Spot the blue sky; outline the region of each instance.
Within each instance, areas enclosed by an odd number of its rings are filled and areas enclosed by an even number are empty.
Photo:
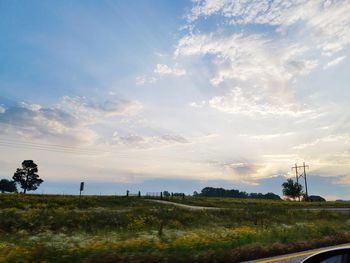
[[[292,176],[291,166],[305,162],[310,165],[310,193],[324,196],[330,200],[339,198],[350,199],[349,187],[350,136],[348,75],[350,64],[348,57],[350,41],[350,4],[346,1],[273,1],[269,0],[244,2],[217,0],[177,1],[0,1],[0,129],[1,177],[9,178],[24,159],[33,159],[39,166],[40,175],[45,181],[38,192],[55,193],[74,193],[81,180],[87,182],[87,193],[123,193],[127,190],[156,191],[166,190],[190,193],[205,186],[235,188],[251,192],[274,192],[281,195],[281,182]]]

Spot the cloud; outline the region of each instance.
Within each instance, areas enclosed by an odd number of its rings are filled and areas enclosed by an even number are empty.
[[[214,15],[219,15],[225,18],[227,23],[235,25],[261,24],[271,26],[277,32],[283,33],[300,25],[298,33],[300,39],[307,37],[312,45],[315,45],[317,49],[321,50],[323,54],[329,56],[344,49],[350,42],[350,28],[349,30],[350,18],[348,15],[350,11],[350,3],[345,0],[336,1],[324,0],[316,0],[312,1],[304,0],[280,1],[261,0],[243,1],[211,0],[205,0],[196,2],[187,17],[189,23],[193,23],[202,17],[206,17]]]
[[[340,56],[342,57],[338,57],[333,60],[332,60],[326,64],[323,68],[324,69],[329,69],[327,68],[333,67],[337,65],[342,62],[345,58],[345,56]]]
[[[331,134],[333,135],[328,135],[321,138],[318,138],[310,142],[306,143],[304,143],[294,146],[293,149],[300,150],[311,147],[317,145],[326,143],[330,143],[335,144],[333,143],[349,144],[350,142],[350,134],[337,134],[339,135]]]
[[[264,97],[253,94],[247,93],[243,93],[242,88],[236,87],[230,91],[222,96],[215,96],[209,101],[209,105],[213,108],[226,113],[237,114],[245,114],[251,116],[258,114],[263,115],[281,115],[279,116],[287,115],[296,117],[304,114],[308,114],[312,112],[312,111],[302,107],[303,106],[293,103],[285,104],[284,100],[280,102],[276,101],[269,101]]]
[[[137,101],[129,101],[118,99],[112,100],[108,100],[102,103],[96,103],[89,101],[84,97],[73,97],[65,96],[58,104],[50,107],[46,107],[36,104],[22,102],[15,106],[11,107],[0,113],[0,124],[8,135],[14,134],[27,140],[35,140],[50,141],[69,144],[93,144],[100,137],[98,133],[90,127],[93,124],[97,124],[111,118],[120,117],[129,117],[139,113],[142,109],[142,105]]]
[[[187,18],[189,22],[193,22],[201,17],[206,17],[217,14],[223,16],[232,24],[268,24],[278,26],[286,26],[291,25],[301,20],[305,20],[309,16],[314,15],[315,10],[314,10],[321,1],[311,1],[314,3],[307,3],[310,1],[304,0],[294,0],[286,2],[278,1],[261,0],[241,1],[213,0],[205,0],[196,2]],[[307,6],[310,9],[306,9]]]
[[[250,164],[242,162],[235,162],[231,163],[227,163],[223,164],[224,167],[229,169],[231,170],[236,174],[240,176],[251,176],[256,173],[258,169],[262,167],[262,166],[255,164]]]
[[[210,81],[213,86],[236,86],[224,95],[213,97],[209,103],[213,108],[227,112],[260,113],[279,114],[299,115],[301,106],[295,100],[292,87],[297,77],[305,75],[312,71],[318,64],[317,60],[303,58],[304,53],[309,49],[307,47],[286,41],[281,40],[272,40],[260,35],[254,35],[232,34],[228,35],[216,33],[210,33],[197,35],[190,34],[182,38],[178,43],[175,53],[178,56],[192,56],[197,55],[208,56],[212,56],[212,61],[215,68],[215,74]]]
[[[169,134],[160,135],[146,136],[137,135],[135,134],[121,135],[117,132],[113,132],[113,142],[117,144],[126,145],[138,148],[150,148],[162,146],[166,146],[174,144],[185,144],[190,142],[184,137],[179,135]]]
[[[295,132],[285,132],[287,133],[282,133],[268,134],[254,135],[249,137],[255,140],[260,140],[265,141],[263,140],[268,140],[284,137],[290,136],[295,134]]]
[[[299,158],[297,154],[264,154],[262,157],[272,162],[286,162],[284,161],[290,162],[290,160],[297,160]]]
[[[144,75],[136,77],[136,83],[134,83],[138,86],[141,86],[147,84],[151,84],[157,81],[157,78],[153,77],[148,77]]]
[[[70,113],[78,119],[85,122],[94,123],[106,118],[122,116],[132,116],[137,114],[141,111],[143,107],[141,103],[137,101],[130,101],[118,99],[112,100],[107,100],[102,103],[96,103],[88,100],[84,97],[80,97],[78,96],[74,97],[64,96],[58,107]]]
[[[206,101],[202,100],[204,101],[197,102],[193,102],[189,103],[189,106],[195,108],[201,108],[205,106],[206,105]]]
[[[234,161],[223,162],[219,161],[212,161],[209,163],[220,169],[224,175],[228,175],[231,179],[238,180],[242,183],[250,185],[258,185],[257,181],[262,178],[271,177],[272,175],[270,171],[266,171],[267,167],[266,165],[252,160],[248,161],[238,161],[234,160]]]
[[[40,105],[34,104],[21,103],[21,104],[9,108],[0,115],[0,124],[9,135],[14,135],[30,140],[34,140],[63,141],[71,144],[90,143],[96,138],[96,134],[91,130],[81,126],[78,120],[72,115],[57,108],[51,108],[41,107]]]
[[[146,84],[150,84],[154,83],[162,77],[171,75],[174,76],[182,76],[187,74],[186,70],[178,65],[179,64],[176,64],[172,67],[165,64],[156,64],[156,65],[153,71],[154,75],[152,76],[143,75],[136,78],[136,83],[134,83],[138,86],[141,86]]]
[[[346,14],[350,13],[350,2],[346,1],[297,0],[285,2],[281,1],[260,0],[244,1],[210,0],[200,0],[194,2],[193,7],[187,17],[188,31],[177,43],[175,54],[178,58],[185,57],[210,60],[214,70],[210,82],[215,87],[223,87],[228,92],[213,97],[209,102],[212,107],[224,112],[251,114],[271,114],[297,116],[308,111],[296,96],[296,84],[302,77],[311,73],[322,61],[320,56],[332,56],[346,47],[350,44],[350,17]],[[218,18],[217,29],[207,31],[205,25],[209,17]],[[323,67],[327,68],[340,63],[343,58],[339,57]],[[260,31],[260,25],[264,25],[264,31]]]
[[[350,174],[345,174],[347,175],[340,175],[335,178],[337,179],[334,183],[334,184],[338,184],[343,186],[345,185],[349,186],[350,184]]]
[[[172,75],[181,76],[186,74],[186,70],[176,65],[172,68],[165,64],[157,64],[154,70],[154,73],[161,75]]]
[[[0,114],[5,112],[6,111],[6,107],[5,109],[1,104],[0,107]]]

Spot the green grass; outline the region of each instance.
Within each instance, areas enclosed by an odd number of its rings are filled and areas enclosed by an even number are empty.
[[[349,241],[350,221],[350,213],[346,212],[339,213],[328,211],[303,211],[295,208],[316,207],[347,207],[349,203],[326,203],[302,203],[282,201],[244,200],[217,198],[198,198],[174,199],[174,201],[193,205],[224,207],[228,208],[223,210],[192,210],[156,203],[137,197],[130,198],[110,196],[84,196],[81,200],[74,196],[7,195],[3,193],[0,197],[0,262],[109,262],[123,261],[146,262],[161,262],[165,260],[176,262],[182,259],[185,263],[190,257],[193,262],[220,262],[250,259],[263,255],[272,255],[282,250],[289,251],[301,247],[301,241],[305,245],[325,244]],[[158,235],[161,227],[162,234]]]
[[[325,207],[334,208],[350,208],[350,202],[304,202],[284,201],[268,200],[246,199],[233,198],[205,197],[186,197],[185,199],[179,198],[172,200],[168,198],[167,200],[189,205],[202,206],[214,207],[231,208],[244,208],[248,206],[266,206],[264,205],[282,208],[321,208]]]

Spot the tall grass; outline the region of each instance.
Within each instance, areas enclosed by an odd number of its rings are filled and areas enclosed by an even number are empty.
[[[272,254],[282,249],[296,249],[301,242],[316,244],[320,240],[336,243],[349,239],[350,223],[350,213],[339,213],[328,211],[309,211],[295,209],[297,204],[287,204],[283,201],[266,201],[207,199],[189,199],[188,203],[214,204],[230,208],[219,210],[192,210],[151,202],[143,199],[107,196],[91,196],[81,198],[70,196],[0,195],[0,262],[103,262],[102,259],[113,262],[120,261],[151,262],[172,261],[190,259],[194,262],[207,261],[214,257],[217,262],[226,258],[234,259],[250,257],[246,252],[253,248],[262,255],[268,253]]]

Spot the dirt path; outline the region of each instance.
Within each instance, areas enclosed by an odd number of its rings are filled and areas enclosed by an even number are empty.
[[[216,207],[196,206],[183,204],[169,201],[152,199],[145,199],[152,202],[155,202],[169,205],[173,205],[193,210],[218,210],[231,209],[229,208]],[[350,208],[333,208],[327,207],[329,208],[293,208],[305,211],[320,211],[325,210],[323,211],[338,212],[349,212],[350,210]],[[238,209],[236,208],[231,208],[234,209]]]
[[[332,211],[337,212],[346,212],[350,211],[350,208],[304,208],[301,210],[308,211],[319,211],[324,210],[332,212]]]

